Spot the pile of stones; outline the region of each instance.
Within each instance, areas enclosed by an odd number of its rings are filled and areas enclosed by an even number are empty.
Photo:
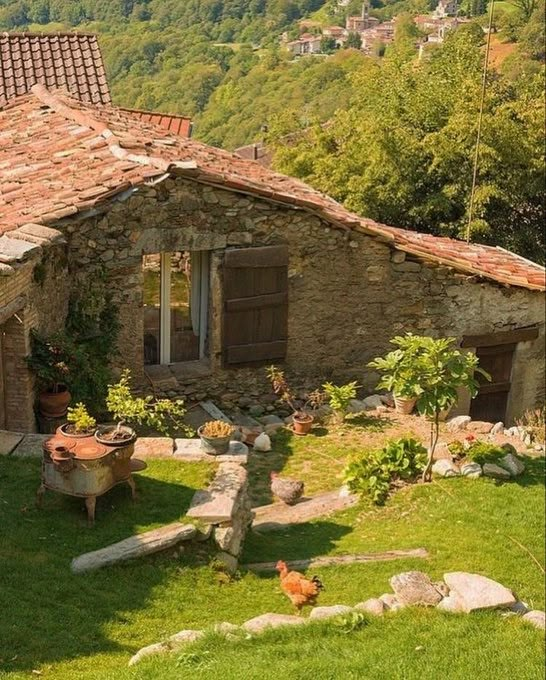
[[[442,581],[434,582],[424,572],[412,571],[395,575],[389,580],[393,592],[369,599],[354,606],[340,605],[315,607],[308,618],[292,615],[266,613],[255,617],[239,625],[224,622],[216,625],[211,631],[233,641],[258,635],[269,629],[290,626],[300,626],[319,620],[335,619],[358,612],[374,616],[380,616],[409,607],[419,606],[433,607],[446,612],[466,614],[482,610],[500,610],[503,616],[519,616],[525,622],[539,629],[545,630],[545,611],[530,610],[525,603],[518,600],[512,591],[499,583],[482,575],[464,572],[445,573]],[[163,641],[140,649],[129,661],[129,665],[133,665],[152,655],[177,652],[185,645],[197,641],[206,635],[206,630],[182,630]]]

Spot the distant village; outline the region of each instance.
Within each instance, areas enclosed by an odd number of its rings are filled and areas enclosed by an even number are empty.
[[[285,32],[281,37],[281,44],[296,57],[307,55],[323,55],[340,48],[353,47],[367,54],[381,54],[385,47],[394,40],[396,17],[391,20],[382,22],[369,14],[369,1],[363,2],[361,15],[346,17],[345,26],[332,26],[320,27],[319,22],[307,21],[300,22],[300,29],[303,31],[297,39],[290,40]],[[415,44],[420,54],[430,45],[442,43],[447,33],[454,30],[459,26],[471,20],[459,17],[457,0],[439,0],[436,8],[430,15],[419,15],[414,18],[415,24],[426,35]],[[339,4],[343,6],[344,0],[340,0]]]

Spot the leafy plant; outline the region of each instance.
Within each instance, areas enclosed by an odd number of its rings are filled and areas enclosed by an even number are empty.
[[[355,611],[343,616],[336,620],[334,620],[334,624],[339,628],[341,632],[348,634],[367,626],[370,622],[369,618],[362,612]]]
[[[429,457],[423,473],[423,481],[430,480],[434,453],[439,437],[440,412],[450,409],[457,401],[459,388],[466,388],[473,398],[477,393],[479,385],[475,375],[480,374],[489,381],[491,377],[482,369],[478,367],[478,358],[472,353],[463,353],[453,347],[455,338],[434,338],[408,334],[392,338],[391,343],[399,347],[384,358],[377,358],[368,365],[384,373],[377,387],[391,389],[400,396],[414,396],[417,400],[416,406],[420,413],[430,419],[430,438]],[[408,386],[404,389],[403,382],[408,379]]]
[[[392,484],[399,480],[407,480],[413,478],[423,470],[426,464],[427,454],[426,449],[416,440],[412,438],[403,438],[389,441],[384,448],[367,452],[351,459],[345,468],[343,474],[344,482],[352,492],[368,497],[376,504],[384,503]]]
[[[298,406],[297,399],[293,390],[286,379],[284,372],[274,365],[272,365],[266,368],[266,374],[271,383],[274,392],[278,397],[280,401],[286,404],[293,410],[294,416],[304,416],[308,407],[315,409],[319,407],[325,401],[326,395],[319,390],[315,390],[309,393],[302,406]]]
[[[204,437],[211,438],[219,438],[230,437],[235,430],[235,427],[229,423],[219,420],[215,420],[206,422],[201,429],[201,433]]]
[[[507,450],[501,447],[480,440],[476,440],[467,447],[465,453],[467,460],[478,463],[482,465],[485,463],[496,463],[507,454]]]
[[[68,410],[67,421],[72,424],[75,433],[80,434],[93,431],[96,426],[96,419],[89,414],[86,407],[83,403],[79,402],[75,407],[69,407]]]
[[[109,385],[106,403],[108,410],[118,422],[116,430],[120,431],[122,425],[128,423],[148,426],[164,434],[168,433],[171,428],[183,430],[190,433],[189,429],[182,421],[185,411],[183,400],[157,399],[151,396],[139,397],[133,395],[130,388],[130,369],[125,369],[122,373],[120,380],[115,385]]]
[[[327,382],[322,386],[331,407],[339,420],[343,421],[347,414],[350,402],[350,401],[356,397],[357,383],[354,381],[344,385],[338,386],[330,382]]]
[[[31,352],[27,359],[27,365],[37,379],[38,388],[43,391],[47,390],[56,393],[60,392],[64,386],[70,385],[71,376],[75,371],[79,360],[76,348],[65,336],[59,333],[52,336],[48,339],[32,330],[30,335],[31,347]]]

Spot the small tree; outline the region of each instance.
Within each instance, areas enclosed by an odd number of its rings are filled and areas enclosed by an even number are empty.
[[[424,415],[431,420],[430,435],[430,444],[427,463],[423,471],[423,481],[429,481],[436,446],[438,442],[440,417],[441,412],[450,409],[457,401],[459,388],[467,388],[473,398],[477,393],[479,384],[475,376],[479,373],[490,381],[490,376],[482,369],[478,367],[478,358],[473,353],[463,353],[454,348],[455,338],[436,339],[424,336],[415,336],[408,334],[403,338],[394,338],[393,342],[400,347],[396,352],[398,357],[397,368],[406,366],[412,375],[419,375],[418,381],[412,388],[417,398],[416,406],[420,414]],[[375,359],[372,365],[381,370],[381,360]],[[383,387],[388,376],[384,376],[379,384]],[[407,350],[401,348],[407,345]]]

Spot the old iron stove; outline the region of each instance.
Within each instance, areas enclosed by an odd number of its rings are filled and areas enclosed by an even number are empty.
[[[144,469],[147,465],[141,460],[131,460],[134,450],[134,442],[108,445],[98,442],[93,435],[87,436],[66,435],[59,427],[55,435],[43,443],[43,451],[41,483],[37,493],[37,504],[39,505],[47,489],[73,496],[84,498],[90,527],[94,524],[96,498],[110,490],[114,485],[125,482],[130,486],[133,500],[136,494],[135,482],[131,473]]]

